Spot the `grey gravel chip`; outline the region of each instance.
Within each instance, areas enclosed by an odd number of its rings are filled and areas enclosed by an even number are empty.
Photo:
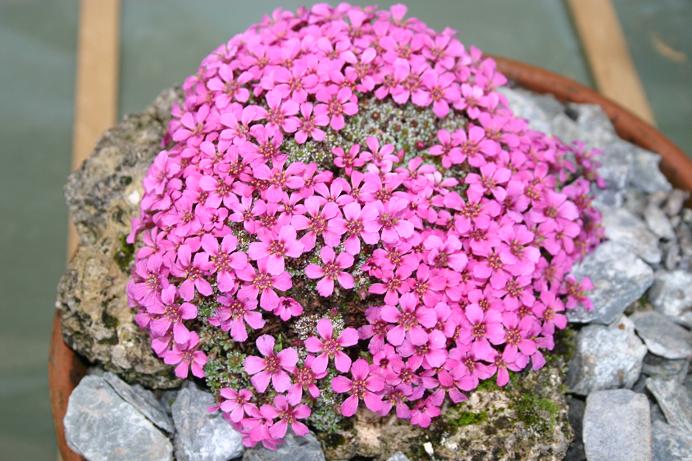
[[[319,442],[312,433],[308,433],[305,437],[299,437],[289,431],[286,436],[282,445],[273,451],[260,446],[245,450],[243,461],[326,461]]]
[[[658,245],[659,238],[649,230],[646,224],[640,219],[632,213],[622,208],[603,210],[603,225],[605,229],[605,235],[609,240],[618,242],[631,248],[636,254],[649,263],[659,263],[662,258],[662,253]]]
[[[631,317],[638,335],[643,339],[649,351],[654,354],[671,359],[678,359],[689,358],[692,354],[692,334],[684,328],[676,324],[667,317],[655,311],[636,312]]]
[[[667,422],[671,425],[686,431],[692,434],[692,403],[685,387],[674,380],[667,380],[659,378],[649,378],[646,382],[647,389],[652,393],[666,418]]]
[[[650,377],[661,378],[667,380],[673,380],[682,384],[687,376],[689,368],[689,361],[685,359],[672,360],[657,356],[653,354],[646,354],[642,367],[642,373]]]
[[[687,312],[692,311],[692,273],[681,270],[657,273],[655,277],[654,282],[648,294],[649,299],[655,310],[669,317],[674,321],[679,323],[683,323],[683,315]]]
[[[577,394],[586,395],[596,390],[609,389],[624,387],[631,388],[639,377],[644,357],[647,353],[647,349],[642,342],[634,333],[634,327],[631,321],[625,316],[620,321],[611,326],[589,325],[583,328],[578,334],[576,344],[576,351],[569,363],[567,381],[571,391]]]
[[[692,433],[680,429],[667,424],[661,421],[654,421],[652,429],[653,441],[653,461],[692,461]]]
[[[599,391],[592,393],[587,397],[584,419],[583,436],[586,456],[588,460],[597,461],[650,461],[652,457],[652,441],[649,402],[645,395],[625,389]]]
[[[671,222],[661,208],[651,204],[644,210],[644,218],[650,230],[655,234],[664,239],[671,240],[675,238],[675,233]]]
[[[172,460],[173,447],[167,437],[161,432],[138,410],[120,397],[113,388],[103,377],[91,375],[83,378],[70,396],[66,415],[64,419],[65,435],[68,446],[91,461],[167,461]]]
[[[572,272],[577,278],[589,276],[594,285],[594,290],[588,294],[593,304],[593,309],[589,312],[580,306],[567,312],[570,321],[581,323],[593,322],[606,324],[610,324],[619,319],[622,314],[629,305],[640,298],[653,282],[653,270],[625,246],[614,242],[604,242],[575,267]]]
[[[102,376],[121,398],[133,406],[158,427],[168,433],[173,433],[174,429],[172,420],[166,412],[165,408],[156,398],[153,393],[139,385],[130,385],[111,372],[106,372]]]
[[[198,389],[193,383],[189,383],[179,391],[171,408],[176,430],[175,439],[175,452],[177,461],[223,461],[240,456],[243,452],[241,435],[231,427],[218,412],[214,413],[209,412],[209,407],[214,404],[214,399],[211,394]]]

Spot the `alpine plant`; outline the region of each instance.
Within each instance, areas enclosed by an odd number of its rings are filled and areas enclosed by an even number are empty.
[[[424,428],[448,405],[463,401],[484,379],[507,385],[510,371],[541,368],[554,344],[554,333],[567,325],[565,310],[580,305],[589,308],[587,279],[579,281],[568,275],[573,265],[598,244],[602,235],[599,212],[591,205],[590,189],[600,183],[594,153],[532,130],[509,110],[506,99],[496,90],[507,82],[491,59],[459,42],[450,28],[436,33],[397,4],[388,10],[320,4],[293,12],[279,10],[217,48],[183,84],[184,98],[175,108],[162,148],[145,176],[139,217],[134,218],[129,241],[138,245],[127,293],[139,326],[150,333],[152,349],[183,378],[204,378],[218,400],[217,408],[249,445],[277,446],[289,429],[302,436],[311,428],[321,431],[364,408],[381,416],[392,414]]]

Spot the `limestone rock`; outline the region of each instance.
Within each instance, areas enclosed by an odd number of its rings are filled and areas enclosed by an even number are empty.
[[[175,439],[175,453],[177,461],[225,461],[242,455],[243,447],[240,433],[235,431],[219,412],[211,413],[208,408],[215,403],[212,394],[199,390],[193,383],[189,382],[179,392],[171,408],[176,430]]]
[[[667,422],[671,425],[684,430],[692,434],[692,402],[684,386],[673,380],[667,380],[659,378],[648,378],[646,382],[646,387],[653,395],[666,418]]]
[[[587,311],[580,307],[568,311],[568,319],[575,322],[593,322],[609,324],[617,320],[629,305],[640,298],[653,282],[653,270],[640,259],[628,248],[616,242],[604,242],[593,252],[585,257],[583,261],[576,265],[572,272],[577,278],[589,276],[594,285],[594,289],[589,295],[593,304],[593,310]]]
[[[70,396],[67,412],[64,419],[66,441],[73,450],[91,461],[172,461],[172,446],[167,437],[163,434],[138,410],[119,396],[102,376],[85,376]]]
[[[171,103],[179,96],[174,89],[165,91],[144,113],[127,116],[115,127],[107,131],[97,144],[95,150],[78,171],[70,176],[65,192],[69,208],[75,222],[80,242],[77,250],[59,284],[57,307],[62,310],[62,329],[65,341],[70,347],[90,361],[125,378],[128,382],[137,382],[152,388],[170,388],[178,385],[169,369],[151,350],[147,335],[133,321],[133,312],[127,305],[126,290],[132,248],[124,245],[124,239],[130,229],[130,219],[137,214],[141,192],[141,180],[153,158],[160,149],[160,143],[170,116]]]
[[[675,323],[667,317],[655,311],[645,311],[633,314],[631,318],[635,325],[636,330],[638,334],[644,341],[649,351],[654,354],[671,359],[680,359],[692,357],[692,333]]]
[[[656,274],[654,282],[648,294],[648,297],[655,310],[669,317],[674,321],[679,323],[683,323],[683,316],[685,313],[692,312],[692,273],[682,270],[667,272],[663,272]]]
[[[647,348],[634,333],[634,325],[627,317],[623,317],[620,321],[610,326],[594,325],[589,325],[582,329],[577,336],[576,351],[569,364],[568,383],[572,392],[582,395],[598,390],[626,387],[631,388],[639,377],[641,371],[643,359],[647,352]]]
[[[688,461],[692,459],[692,433],[672,426],[660,421],[655,421],[652,428],[653,442],[653,461]]]
[[[661,261],[662,253],[658,245],[658,237],[651,232],[645,223],[632,213],[622,208],[617,209],[603,210],[603,225],[605,229],[605,235],[609,240],[617,242],[630,248],[636,254],[648,263],[657,263]]]
[[[325,457],[318,441],[312,433],[308,433],[305,437],[298,437],[289,430],[283,443],[275,450],[270,450],[260,446],[252,448],[246,450],[243,457],[243,461],[325,461]]]
[[[624,389],[596,391],[587,397],[583,433],[586,456],[588,460],[629,461],[650,461],[652,457],[652,441],[649,403],[645,395]]]
[[[387,461],[409,461],[409,458],[407,457],[402,453],[401,452],[397,452],[387,459]]]

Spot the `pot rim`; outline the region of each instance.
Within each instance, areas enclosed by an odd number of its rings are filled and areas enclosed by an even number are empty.
[[[661,156],[660,169],[675,187],[692,192],[692,159],[688,158],[684,152],[653,126],[620,105],[595,91],[569,78],[536,66],[500,56],[488,55],[496,61],[498,70],[510,80],[522,87],[540,93],[551,94],[563,102],[589,103],[601,106],[610,119],[618,135],[622,138]],[[63,419],[66,413],[69,396],[86,372],[87,367],[83,359],[64,342],[61,329],[61,311],[56,309],[53,320],[48,365],[48,374],[50,401],[58,449],[63,461],[83,461],[82,457],[71,450],[66,444]]]

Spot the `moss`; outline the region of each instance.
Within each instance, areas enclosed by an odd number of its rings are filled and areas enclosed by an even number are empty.
[[[514,402],[517,418],[527,426],[542,434],[546,434],[552,432],[555,426],[560,408],[556,403],[549,399],[540,397],[530,393],[524,393],[519,399]]]
[[[547,361],[553,363],[559,360],[566,364],[574,356],[576,349],[576,331],[570,328],[568,328],[557,332],[555,336],[555,347],[551,354],[546,354]]]
[[[487,420],[488,416],[486,411],[475,412],[465,411],[461,411],[454,415],[450,418],[446,418],[446,421],[449,426],[456,427],[461,427],[481,423]]]
[[[109,314],[104,310],[101,315],[104,326],[108,328],[109,329],[116,329],[119,324],[119,320],[115,317]]]
[[[119,246],[114,255],[114,259],[119,268],[125,273],[129,273],[129,270],[134,258],[135,247],[127,242],[127,236],[123,233],[119,238]]]

